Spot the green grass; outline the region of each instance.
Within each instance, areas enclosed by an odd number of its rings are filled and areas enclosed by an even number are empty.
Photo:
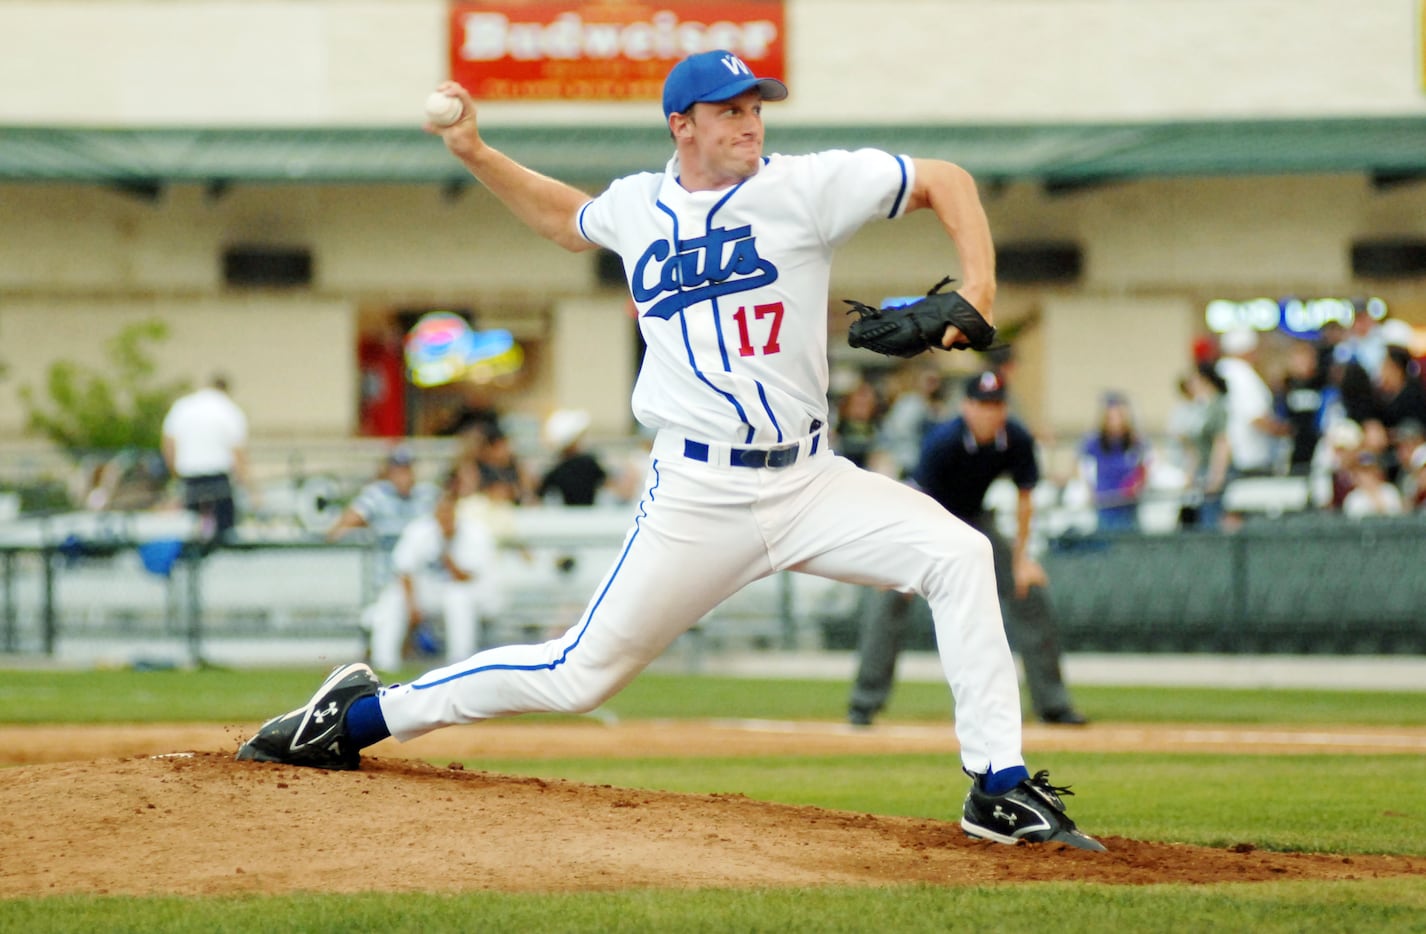
[[[229,670],[228,669],[136,671],[121,669],[90,671],[8,670],[0,681],[0,723],[223,723],[260,721],[307,698],[326,672],[314,669]],[[1426,726],[1426,693],[1405,692],[1209,689],[1085,686],[1074,690],[1080,707],[1095,720],[1148,723],[1335,724]],[[726,678],[644,673],[607,705],[607,710],[623,718],[699,718],[840,719],[845,712],[848,684],[842,681]],[[949,692],[942,684],[904,683],[899,685],[885,716],[899,720],[946,722],[950,715]]]
[[[1119,887],[1094,884],[1030,884],[964,888],[924,886],[748,891],[637,891],[610,893],[320,896],[212,898],[59,897],[0,901],[0,931],[348,931],[881,931],[1014,930],[1097,931],[1426,931],[1426,876],[1401,879],[1237,885]],[[1033,754],[1033,763],[1078,786],[1071,810],[1084,827],[1105,835],[1222,846],[1245,841],[1269,849],[1426,856],[1426,756],[1406,755],[1250,755],[1054,752]],[[472,768],[695,793],[740,792],[752,798],[883,814],[952,818],[965,784],[951,755],[882,754],[700,759],[473,761]],[[231,723],[259,721],[306,698],[323,673],[317,670],[10,671],[0,678],[0,723]],[[1426,723],[1426,694],[1393,692],[1082,687],[1075,692],[1084,711],[1100,722],[1416,726]],[[716,678],[645,674],[607,706],[623,719],[728,717],[840,720],[848,686],[843,682]],[[889,718],[948,723],[948,692],[938,684],[899,684]],[[381,873],[380,834],[400,831],[377,827],[369,860],[353,863],[356,872]]]
[[[359,931],[722,932],[839,932],[1052,931],[1058,934],[1113,931],[1156,932],[1210,931],[1297,932],[1421,931],[1426,917],[1426,879],[1263,885],[1160,886],[1123,887],[1083,884],[1054,884],[953,888],[918,885],[871,889],[634,891],[617,893],[310,896],[219,898],[209,899],[70,897],[0,901],[0,929],[31,932],[188,932],[270,931],[331,932]]]
[[[1033,754],[1032,763],[1082,791],[1069,800],[1072,815],[1083,827],[1104,835],[1222,847],[1244,842],[1268,850],[1343,853],[1388,853],[1426,856],[1426,803],[1405,789],[1426,789],[1426,757],[1415,755],[1276,756],[1145,753],[1054,753]],[[878,754],[857,756],[609,760],[594,759],[465,761],[470,768],[599,784],[694,793],[740,793],[754,799],[872,813],[951,820],[958,817],[965,786],[950,756],[923,754]],[[1373,776],[1386,776],[1382,794],[1350,793],[1348,789],[1373,787]]]

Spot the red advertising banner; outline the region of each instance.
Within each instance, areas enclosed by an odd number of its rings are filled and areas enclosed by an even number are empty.
[[[616,100],[660,99],[664,77],[673,64],[689,54],[720,48],[736,52],[758,76],[785,78],[784,6],[782,0],[715,0],[659,3],[492,0],[474,0],[450,4],[450,76],[468,89],[478,100]]]

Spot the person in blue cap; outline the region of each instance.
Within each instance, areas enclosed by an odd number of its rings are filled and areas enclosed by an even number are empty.
[[[538,711],[584,712],[609,699],[718,604],[750,583],[786,570],[921,594],[932,606],[943,665],[955,700],[961,766],[974,777],[962,809],[962,828],[972,836],[1003,843],[1058,842],[1094,851],[1104,847],[1076,828],[1047,772],[1030,773],[1023,758],[1018,684],[998,605],[992,552],[986,537],[902,482],[863,469],[828,448],[828,284],[834,251],[866,223],[930,209],[960,259],[961,295],[989,317],[995,295],[994,246],[973,177],[953,163],[865,149],[790,156],[764,154],[763,105],[788,96],[783,81],[757,75],[732,51],[714,50],[687,57],[672,68],[663,87],[663,114],[675,151],[663,170],[617,178],[597,198],[528,169],[487,144],[477,126],[476,103],[461,85],[447,81],[438,90],[461,101],[462,116],[439,131],[452,154],[529,228],[572,252],[602,247],[620,255],[646,350],[631,401],[635,418],[655,434],[645,486],[621,552],[577,622],[547,643],[496,647],[403,684],[383,687],[364,664],[339,667],[305,705],[272,720],[239,750],[239,757],[329,768],[357,768],[360,749],[390,735],[404,741],[445,726]],[[940,340],[949,349],[964,337],[948,325]]]

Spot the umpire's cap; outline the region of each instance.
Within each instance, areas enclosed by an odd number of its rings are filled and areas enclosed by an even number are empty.
[[[725,50],[712,50],[687,57],[674,66],[665,80],[663,91],[663,108],[666,119],[674,113],[682,113],[698,102],[718,102],[728,100],[754,88],[758,89],[764,101],[779,101],[788,97],[788,88],[778,79],[756,77],[748,66],[732,52]]]
[[[966,383],[965,392],[966,397],[973,400],[987,402],[1003,402],[1006,398],[1006,390],[1004,380],[994,370],[988,370],[971,377]]]

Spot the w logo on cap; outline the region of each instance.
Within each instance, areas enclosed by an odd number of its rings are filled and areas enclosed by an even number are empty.
[[[979,379],[979,388],[981,392],[994,392],[1001,388],[1001,382],[997,374],[992,371],[987,371],[982,374]]]
[[[722,57],[721,62],[728,71],[735,76],[741,74],[751,76],[752,71],[741,59],[734,55],[729,54]]]

